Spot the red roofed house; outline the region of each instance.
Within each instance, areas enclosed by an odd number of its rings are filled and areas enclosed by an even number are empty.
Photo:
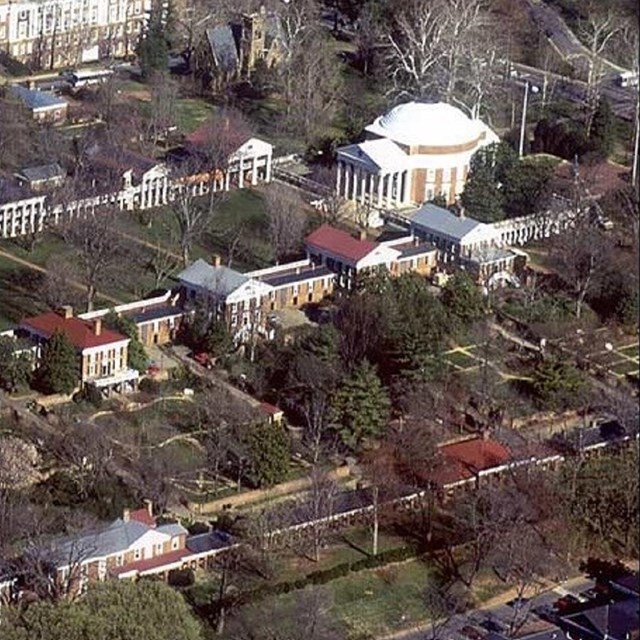
[[[107,391],[111,390],[122,391],[134,388],[139,374],[136,370],[128,368],[128,346],[130,339],[118,333],[102,327],[102,318],[96,318],[90,321],[74,317],[72,307],[66,306],[59,312],[50,312],[22,320],[19,326],[19,332],[35,342],[37,346],[36,358],[41,357],[41,347],[56,332],[63,333],[75,348],[78,354],[81,387],[91,384],[99,389]]]
[[[447,490],[466,484],[473,484],[477,485],[482,477],[502,472],[508,468],[514,461],[511,451],[501,443],[491,439],[476,437],[439,446],[442,457],[442,463],[432,476],[435,483]]]
[[[314,231],[306,239],[307,256],[312,262],[324,265],[337,274],[338,285],[351,289],[354,284],[357,274],[368,269],[384,266],[394,275],[407,271],[415,271],[427,276],[435,265],[437,253],[435,247],[426,243],[420,244],[412,235],[384,242],[375,242],[367,239],[363,231],[357,239],[347,232],[325,224]]]

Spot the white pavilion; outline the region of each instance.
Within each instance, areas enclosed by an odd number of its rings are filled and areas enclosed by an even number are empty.
[[[363,142],[342,147],[337,150],[337,169],[336,192],[346,199],[380,208],[398,208],[419,206],[439,195],[444,196],[448,204],[455,202],[462,191],[469,169],[470,159],[477,150],[499,140],[496,134],[479,119],[472,119],[450,104],[409,102],[397,106],[365,128],[367,139]]]

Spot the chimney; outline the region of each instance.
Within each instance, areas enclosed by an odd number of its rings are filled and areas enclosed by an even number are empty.
[[[95,318],[92,322],[93,331],[95,336],[100,336],[102,331],[102,319],[100,318]]]
[[[65,305],[61,307],[60,314],[64,319],[69,319],[73,317],[73,307],[70,305]]]
[[[150,517],[153,517],[153,503],[150,499],[145,499],[144,502],[148,513]]]
[[[212,265],[215,267],[220,267],[221,263],[221,259],[219,255],[215,254],[214,254],[212,258]]]
[[[123,511],[123,513],[122,520],[126,523],[130,521],[130,509],[126,508]]]
[[[366,230],[360,228],[358,238],[360,241],[364,241],[367,240],[367,234]]]

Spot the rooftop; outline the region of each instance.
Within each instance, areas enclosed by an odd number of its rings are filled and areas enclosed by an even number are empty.
[[[105,345],[117,342],[128,341],[127,337],[109,329],[101,328],[99,335],[97,335],[92,322],[73,317],[66,318],[62,313],[49,312],[22,320],[19,325],[46,338],[50,337],[57,332],[64,334],[71,343],[78,349],[86,349]]]
[[[324,250],[341,257],[350,262],[357,262],[366,256],[378,246],[375,242],[368,240],[363,240],[357,239],[346,232],[326,224],[320,227],[310,234],[306,239],[306,244]]]
[[[220,25],[206,30],[206,36],[217,66],[224,72],[232,72],[238,67],[239,63],[238,53],[232,27],[228,25]]]
[[[20,99],[26,107],[32,110],[45,109],[49,109],[59,107],[66,107],[68,103],[64,99],[57,96],[55,94],[43,91],[33,90],[27,88],[19,85],[11,85],[10,90],[14,96]]]
[[[430,231],[439,235],[443,235],[455,240],[460,241],[466,236],[474,230],[488,226],[472,218],[460,217],[441,207],[429,203],[424,205],[414,212],[411,217],[411,226],[426,231]]]
[[[190,285],[205,289],[217,295],[226,296],[234,291],[244,284],[249,281],[248,277],[236,271],[225,266],[213,266],[202,259],[198,259],[176,276],[177,280]]]
[[[406,145],[421,145],[439,147],[445,147],[468,143],[477,140],[483,131],[489,131],[495,139],[495,135],[479,120],[473,120],[459,109],[449,104],[438,103],[408,102],[395,107],[366,127],[367,131]]]
[[[62,167],[57,163],[49,164],[23,168],[17,176],[23,178],[27,181],[30,182],[46,181],[65,177],[66,173]]]
[[[321,278],[334,275],[325,265],[315,265],[313,264],[306,267],[300,268],[294,268],[287,270],[280,270],[271,274],[265,274],[256,278],[274,287],[278,287],[305,281],[314,278]]]

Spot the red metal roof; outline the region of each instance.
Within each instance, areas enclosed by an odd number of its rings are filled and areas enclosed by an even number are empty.
[[[142,508],[137,510],[131,511],[129,516],[131,520],[134,520],[150,527],[155,527],[156,525],[155,519],[151,516],[146,508]]]
[[[495,440],[478,438],[473,438],[440,447],[440,451],[444,459],[441,468],[434,473],[434,479],[441,484],[447,484],[472,478],[480,472],[504,465],[512,459],[512,455],[508,448]]]
[[[268,415],[274,415],[282,413],[282,409],[272,404],[265,402],[261,402],[259,407],[262,412]]]
[[[313,246],[344,258],[349,261],[353,262],[357,262],[366,256],[378,246],[375,242],[367,240],[360,240],[352,237],[349,233],[325,224],[320,227],[310,234],[306,239],[306,244]]]
[[[110,573],[115,576],[125,573],[136,571],[141,574],[156,569],[161,571],[163,567],[172,565],[185,559],[192,555],[187,549],[184,548],[166,553],[155,557],[134,562],[110,569]]]
[[[91,321],[83,320],[76,317],[66,318],[56,312],[49,312],[44,314],[24,319],[20,325],[33,330],[47,338],[57,332],[63,333],[76,348],[83,349],[101,346],[128,339],[124,336],[106,328],[101,329],[100,335],[96,335]]]

